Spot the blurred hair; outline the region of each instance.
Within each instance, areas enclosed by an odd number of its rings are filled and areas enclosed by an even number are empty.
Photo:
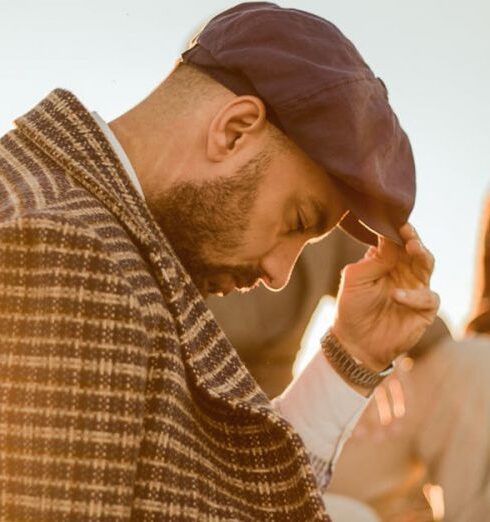
[[[182,110],[190,109],[207,101],[211,101],[225,93],[228,90],[209,76],[197,68],[189,64],[179,63],[161,85],[159,88],[167,96],[172,97],[175,103],[174,108],[178,108]]]
[[[476,272],[474,292],[474,300],[472,314],[471,318],[467,326],[467,333],[483,333],[490,334],[490,193],[487,193],[485,207],[481,218],[481,222],[479,234],[479,246],[477,255]]]

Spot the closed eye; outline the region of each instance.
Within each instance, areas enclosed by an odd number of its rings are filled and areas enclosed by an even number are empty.
[[[300,211],[297,212],[296,224],[294,228],[294,232],[301,233],[305,233],[308,227],[307,226],[302,216]]]

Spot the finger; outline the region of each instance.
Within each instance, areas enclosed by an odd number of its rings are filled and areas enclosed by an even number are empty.
[[[410,223],[406,223],[399,230],[401,236],[405,241],[405,250],[412,259],[411,265],[415,274],[423,284],[428,285],[433,271],[435,262],[434,257],[430,251],[424,246],[416,229]]]
[[[401,237],[404,241],[405,242],[409,241],[411,239],[419,239],[420,241],[420,238],[417,231],[413,225],[409,223],[405,223],[401,228],[400,226],[399,232]]]
[[[418,289],[398,289],[400,288],[394,290],[392,297],[397,303],[408,307],[414,310],[428,311],[431,310],[435,312],[439,309],[440,299],[438,294],[426,288]]]
[[[363,259],[371,259],[377,255],[377,248],[374,246],[370,246],[365,253],[363,257],[365,258]]]
[[[412,262],[410,263],[415,274],[424,284],[428,285],[434,268],[435,262],[434,256],[432,254],[422,243],[419,239],[414,238],[407,241],[405,248],[407,253],[411,258]]]
[[[402,248],[392,241],[388,239],[383,237],[378,237],[377,257],[386,265],[394,266],[398,261],[400,256],[403,252]]]

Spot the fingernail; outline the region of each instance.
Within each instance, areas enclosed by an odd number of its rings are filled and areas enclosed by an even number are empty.
[[[405,290],[400,289],[396,289],[395,292],[396,297],[400,299],[402,299],[406,298],[407,294]]]

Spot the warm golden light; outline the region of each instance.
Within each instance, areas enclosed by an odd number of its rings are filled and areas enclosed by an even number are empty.
[[[375,389],[374,395],[378,412],[380,424],[383,426],[387,426],[393,421],[393,417],[388,396],[386,389],[382,386]]]
[[[393,414],[395,418],[400,418],[404,416],[406,412],[405,398],[402,386],[398,378],[394,377],[388,381],[388,387],[391,395],[393,407]]]
[[[293,366],[293,376],[298,376],[319,349],[321,337],[326,333],[326,331],[333,323],[335,311],[335,298],[328,296],[323,296],[320,300],[308,323],[301,341],[301,347],[297,354],[295,362]]]
[[[423,486],[423,492],[425,497],[431,508],[434,521],[439,521],[443,520],[445,512],[444,497],[443,489],[441,486],[428,483]]]
[[[405,372],[407,372],[411,371],[414,365],[414,360],[410,357],[406,356],[397,362],[397,365],[399,369]]]

